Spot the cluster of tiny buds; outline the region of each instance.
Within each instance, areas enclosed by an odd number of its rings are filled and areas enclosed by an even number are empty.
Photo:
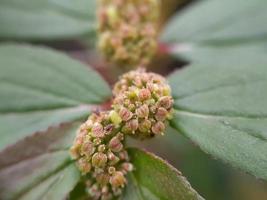
[[[77,135],[73,145],[71,148],[71,154],[73,158],[77,160],[77,165],[83,175],[89,177],[86,182],[86,185],[88,189],[88,195],[94,200],[110,200],[121,195],[123,188],[127,182],[125,175],[130,171],[133,170],[133,166],[129,162],[129,158],[123,144],[124,139],[124,135],[119,132],[119,128],[112,123],[110,111],[106,112],[95,113],[91,115],[85,123],[81,125],[77,133]]]
[[[137,70],[128,72],[121,77],[119,81],[115,84],[113,92],[114,96],[113,105],[112,104],[114,111],[113,115],[117,115],[118,120],[123,122],[121,132],[125,134],[129,134],[136,137],[143,139],[149,138],[164,133],[166,125],[166,122],[172,118],[173,110],[173,99],[171,95],[171,90],[164,77],[154,73],[148,73],[143,70],[145,69],[139,69]]]
[[[73,158],[77,160],[78,167],[84,176],[88,177],[86,184],[88,188],[88,194],[94,200],[110,200],[120,196],[124,187],[127,182],[126,177],[127,173],[133,170],[133,166],[130,162],[127,152],[124,145],[125,136],[128,135],[141,139],[150,138],[164,133],[168,120],[172,118],[173,108],[173,99],[171,95],[171,90],[164,77],[153,73],[148,73],[143,69],[139,69],[129,72],[120,77],[119,81],[115,85],[113,90],[114,98],[112,104],[113,110],[93,113],[86,122],[81,125],[78,131],[73,145],[71,148],[71,154]]]
[[[144,66],[148,64],[155,53],[157,48],[157,23],[159,16],[160,4],[160,0],[99,0],[98,13],[98,26],[99,38],[98,46],[101,51],[107,60],[122,66]]]

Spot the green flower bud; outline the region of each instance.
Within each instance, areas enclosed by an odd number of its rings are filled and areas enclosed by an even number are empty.
[[[118,126],[122,121],[121,117],[119,115],[116,111],[112,110],[109,115],[110,117],[111,122],[116,126]]]

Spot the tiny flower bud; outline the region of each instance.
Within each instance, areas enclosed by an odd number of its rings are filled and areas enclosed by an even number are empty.
[[[134,134],[135,132],[138,128],[138,120],[134,119],[131,119],[133,120],[128,121],[122,129],[122,132],[126,133],[130,133]]]
[[[94,126],[93,124],[92,131],[92,136],[95,137],[100,137],[98,138],[103,137],[104,137],[104,130],[102,125],[98,123],[97,122]]]
[[[143,105],[136,110],[136,113],[139,118],[147,118],[149,114],[149,109],[147,105],[145,104]]]
[[[112,110],[109,115],[110,117],[111,122],[116,126],[118,126],[122,121],[121,117],[119,115],[116,111]]]
[[[164,96],[160,98],[158,102],[158,104],[160,107],[164,107],[166,109],[170,109],[172,107],[173,103],[173,99],[169,96]]]
[[[98,146],[98,151],[100,152],[104,152],[106,148],[104,144]]]
[[[131,119],[133,115],[133,113],[127,109],[123,107],[120,109],[120,110],[119,114],[121,118],[123,121],[127,121]]]
[[[96,153],[95,153],[92,158],[92,164],[94,167],[98,167],[101,168],[105,166],[107,162],[107,157],[104,153],[100,152]]]
[[[161,107],[160,108],[159,107],[155,116],[155,118],[159,121],[163,121],[167,118],[168,112],[165,108]]]
[[[85,174],[91,171],[91,166],[89,162],[84,158],[80,158],[78,161],[78,166],[80,170],[83,174]]]
[[[151,96],[151,94],[149,90],[147,89],[141,89],[139,93],[139,99],[142,101],[144,101],[150,98]]]
[[[165,129],[165,126],[163,122],[159,121],[157,123],[152,126],[152,132],[156,134],[162,134]]]
[[[94,144],[90,141],[85,141],[87,142],[83,143],[81,150],[82,148],[82,154],[86,155],[87,157],[91,156],[94,152],[95,151]]]
[[[110,165],[114,165],[118,163],[120,160],[120,159],[111,152],[108,152],[108,156],[109,162]]]
[[[127,172],[133,171],[133,167],[134,168],[132,164],[130,163],[123,163],[122,166],[123,169]]]
[[[116,171],[115,167],[109,167],[108,170],[109,174],[111,174],[111,175],[115,173]]]
[[[150,132],[151,126],[151,121],[147,119],[146,119],[142,121],[139,126],[139,130],[144,133]]]
[[[109,143],[109,148],[114,152],[118,152],[122,150],[123,146],[121,142],[118,137],[116,137],[116,136],[112,138]]]
[[[111,176],[109,181],[112,186],[117,188],[119,187],[123,187],[126,182],[126,180],[122,172],[118,171],[116,172]]]
[[[119,153],[119,156],[121,160],[129,160],[129,156],[127,152],[128,151],[123,151]]]

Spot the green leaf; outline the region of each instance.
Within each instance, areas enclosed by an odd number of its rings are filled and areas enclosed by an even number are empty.
[[[56,126],[61,123],[74,121],[88,116],[94,104],[99,104],[105,101],[110,95],[110,91],[106,83],[101,79],[99,75],[88,67],[60,53],[48,49],[23,45],[7,45],[0,45],[0,103],[0,134],[1,138],[0,145],[0,149],[36,131],[45,130],[50,126]]]
[[[267,180],[267,103],[266,87],[267,89],[267,71],[265,65],[246,66],[242,67],[237,65],[231,66],[217,67],[206,65],[208,66],[192,66],[182,71],[178,71],[169,78],[175,100],[175,105],[176,113],[172,125],[179,131],[186,135],[197,144],[206,152],[234,166],[252,174],[260,178]]]
[[[186,200],[190,200],[203,199],[190,185],[186,179],[182,176],[180,172],[167,163],[161,159],[149,153],[136,149],[130,148],[129,152],[131,159],[131,161],[135,167],[135,170],[130,174],[129,179],[129,183],[126,188],[124,199],[131,200],[168,200],[173,199]]]
[[[248,1],[238,0],[235,1],[229,0],[222,1],[218,0],[202,0],[192,5],[181,13],[178,13],[167,26],[162,36],[162,40],[170,44],[171,45],[170,50],[176,56],[181,56],[191,61],[198,62],[210,62],[218,64],[229,57],[232,61],[234,57],[236,62],[241,62],[246,63],[247,61],[255,63],[257,55],[252,48],[256,48],[255,46],[260,45],[258,52],[262,50],[261,44],[267,40],[267,28],[265,24],[267,17],[267,2],[264,0],[246,0]],[[266,57],[266,44],[265,46],[265,59]]]
[[[67,125],[57,128],[50,129],[46,132],[41,132],[29,137],[28,137],[9,147],[0,153],[0,199],[23,199],[27,200],[46,199],[56,200],[65,198],[78,182],[80,178],[80,174],[73,161],[71,161],[68,150],[75,136],[75,132],[78,126],[74,124],[75,125]]]
[[[36,39],[40,40],[55,39],[66,39],[86,35],[95,31],[95,15],[96,1],[92,0],[76,0],[74,1],[64,0],[0,0],[0,38],[15,39]]]

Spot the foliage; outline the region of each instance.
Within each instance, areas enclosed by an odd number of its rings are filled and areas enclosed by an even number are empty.
[[[186,68],[172,73],[168,78],[173,93],[175,113],[170,125],[178,132],[186,136],[212,157],[219,159],[260,179],[267,180],[267,137],[266,133],[267,115],[266,89],[267,85],[267,50],[266,46],[267,30],[265,23],[267,15],[267,4],[265,0],[232,1],[228,0],[201,0],[191,4],[173,17],[162,32],[161,41],[167,48],[167,53],[178,59],[185,59],[189,64]],[[81,175],[69,154],[69,149],[74,139],[77,128],[93,110],[100,109],[112,96],[108,84],[90,67],[47,47],[12,43],[0,43],[0,195],[0,199],[64,199],[68,197],[75,199],[83,195],[84,187],[81,183]],[[0,39],[5,40],[41,41],[85,38],[92,41],[95,37],[96,27],[95,16],[96,2],[91,0],[78,0],[74,1],[62,0],[57,1],[51,0],[1,0],[0,5]],[[204,199],[190,185],[180,172],[158,157],[137,148],[129,148],[130,159],[134,166],[134,170],[128,177],[128,183],[123,194],[123,199],[136,200]]]

